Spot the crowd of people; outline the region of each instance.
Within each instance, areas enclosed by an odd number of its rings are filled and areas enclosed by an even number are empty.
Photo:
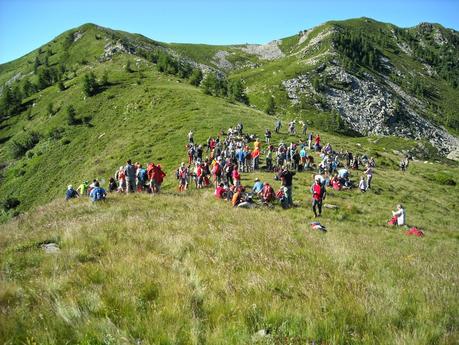
[[[274,146],[271,129],[265,129],[265,141],[263,142],[255,135],[244,133],[242,122],[225,131],[221,130],[216,137],[209,137],[206,143],[195,143],[193,131],[188,133],[188,141],[185,147],[188,158],[187,163],[182,162],[176,171],[179,191],[184,192],[193,184],[197,189],[213,187],[216,198],[229,200],[234,207],[255,207],[254,199],[258,199],[262,205],[273,205],[277,200],[283,208],[293,207],[293,176],[297,173],[308,171],[314,172],[310,189],[312,197],[312,209],[315,217],[320,217],[322,212],[322,203],[326,196],[326,189],[331,188],[336,191],[358,187],[361,192],[367,192],[372,186],[373,171],[376,165],[374,158],[366,155],[355,155],[349,151],[335,151],[330,143],[323,145],[320,135],[307,131],[307,123],[300,121],[303,140],[286,142],[281,141]],[[241,185],[241,174],[255,171],[273,172],[275,180],[281,181],[281,186],[276,193],[269,182],[263,182],[256,178],[252,188]],[[288,123],[288,133],[292,135],[296,134],[296,120]],[[351,170],[361,173],[360,181],[356,184],[351,179]],[[281,120],[276,120],[274,131],[277,135],[282,127]]]
[[[166,174],[162,169],[161,164],[147,163],[145,168],[138,162],[133,165],[131,160],[127,160],[126,165],[119,168],[112,177],[109,177],[108,192],[129,193],[140,192],[155,193],[159,193]],[[88,181],[83,181],[81,185],[75,190],[72,185],[68,186],[66,194],[66,200],[83,196],[89,196],[93,202],[105,200],[107,193],[100,185],[100,182],[96,178],[90,185]]]
[[[233,207],[251,208],[261,204],[272,208],[277,202],[284,208],[293,207],[293,178],[295,174],[310,171],[312,175],[310,190],[312,211],[315,217],[321,217],[323,203],[327,194],[327,188],[339,191],[357,187],[363,193],[371,189],[374,170],[376,166],[375,159],[366,155],[355,155],[349,151],[336,151],[329,142],[323,146],[321,136],[307,131],[307,123],[299,120],[302,130],[299,140],[286,143],[281,140],[276,146],[273,142],[271,129],[266,128],[264,143],[255,135],[245,133],[241,122],[225,131],[221,129],[215,137],[209,137],[205,143],[195,143],[194,132],[190,130],[185,147],[188,158],[187,162],[182,162],[175,172],[179,191],[184,192],[193,185],[196,189],[213,188],[215,198],[228,200]],[[108,192],[129,193],[140,192],[159,193],[166,174],[162,169],[160,164],[149,163],[144,165],[127,160],[126,165],[120,167],[109,180]],[[105,199],[108,193],[101,187],[99,181],[94,180],[90,185],[86,180],[76,189],[69,185],[66,194],[66,200],[82,196],[89,196],[94,203]],[[241,182],[242,174],[257,171],[274,173],[273,179],[281,182],[280,188],[275,192],[273,185],[256,177],[253,186],[243,186]],[[405,211],[399,204],[388,225],[405,225]],[[296,120],[288,122],[288,134],[296,135]],[[279,134],[282,127],[281,120],[276,120],[273,132]],[[361,175],[358,184],[351,179],[351,170]],[[400,167],[405,171],[409,159],[405,159]]]

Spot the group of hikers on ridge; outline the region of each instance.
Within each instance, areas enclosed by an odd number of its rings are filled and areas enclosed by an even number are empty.
[[[288,144],[280,141],[278,145],[273,145],[271,129],[266,129],[264,143],[255,135],[244,132],[242,122],[226,130],[220,130],[216,137],[209,137],[205,143],[195,143],[194,132],[190,130],[185,148],[187,155],[187,162],[182,162],[175,172],[179,191],[186,191],[192,184],[197,189],[209,187],[215,188],[214,194],[216,198],[228,200],[235,207],[250,208],[256,206],[255,198],[259,199],[261,204],[271,206],[277,199],[283,208],[293,207],[293,176],[297,173],[307,171],[313,172],[310,190],[312,196],[311,207],[316,218],[322,215],[322,204],[327,194],[327,187],[337,191],[358,187],[361,192],[365,192],[372,188],[373,171],[376,165],[374,158],[366,155],[354,155],[350,151],[336,152],[329,143],[323,146],[319,134],[307,133],[307,123],[301,122],[304,140],[292,141]],[[274,172],[274,180],[282,181],[280,189],[275,191],[273,185],[256,178],[252,188],[241,185],[241,174],[255,171]],[[350,170],[361,171],[362,175],[358,184],[351,180]],[[294,134],[296,121],[290,121],[288,133]],[[280,134],[281,122],[276,120],[274,132]]]
[[[271,129],[266,129],[264,143],[255,135],[245,133],[241,122],[225,131],[221,129],[217,136],[208,138],[206,143],[200,144],[195,143],[193,130],[188,133],[188,140],[185,147],[188,158],[187,162],[182,162],[175,173],[180,193],[186,191],[193,182],[196,189],[213,187],[215,198],[229,200],[234,207],[251,208],[256,206],[254,199],[259,199],[262,205],[273,206],[277,200],[283,208],[293,207],[293,178],[296,173],[310,171],[312,175],[310,190],[311,196],[311,208],[316,218],[321,216],[323,203],[327,194],[327,188],[339,191],[356,187],[362,192],[368,191],[372,185],[373,171],[376,165],[375,160],[367,155],[354,155],[349,151],[335,151],[329,143],[322,145],[320,134],[307,133],[307,123],[300,121],[303,139],[286,143],[281,140],[277,145],[273,145]],[[130,193],[137,192],[159,193],[164,179],[166,175],[159,164],[149,163],[144,166],[138,162],[134,164],[129,159],[125,166],[121,166],[109,180],[108,192]],[[66,199],[82,196],[89,196],[93,202],[106,199],[107,193],[101,186],[99,181],[94,180],[90,185],[86,180],[76,190],[69,184],[66,194]],[[275,192],[273,185],[256,178],[252,187],[243,186],[241,182],[241,174],[261,170],[274,173],[274,180],[281,181],[281,187]],[[405,225],[405,210],[401,206],[394,213],[389,225]],[[351,180],[350,170],[360,171],[362,166],[363,172],[358,183]],[[296,135],[296,121],[291,121],[288,126],[288,134]],[[278,135],[282,126],[281,121],[276,120],[274,132]],[[404,160],[404,170],[408,164],[408,160]]]
[[[127,160],[126,165],[121,167],[115,172],[114,176],[109,179],[108,192],[128,193],[139,192],[159,193],[166,174],[162,169],[160,164],[148,163],[146,169],[139,163],[132,164],[132,160]],[[107,197],[107,192],[102,188],[100,186],[100,182],[95,179],[90,185],[88,181],[83,181],[81,185],[75,190],[72,185],[69,185],[66,194],[66,200],[82,196],[89,196],[93,202],[103,200]]]

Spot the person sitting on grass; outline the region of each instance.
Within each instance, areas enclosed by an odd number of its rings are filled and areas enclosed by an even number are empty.
[[[82,196],[86,196],[88,195],[89,183],[88,181],[83,181],[83,183],[77,188],[77,192]]]
[[[259,196],[260,196],[264,185],[263,186],[263,182],[260,181],[259,178],[255,178],[255,182],[252,189],[252,192]]]
[[[90,196],[92,201],[95,202],[105,200],[106,196],[107,195],[105,190],[99,186],[101,185],[99,184],[98,180],[95,184],[94,188],[91,191]]]
[[[393,226],[394,225],[402,226],[405,225],[406,218],[406,214],[405,210],[402,205],[403,204],[399,204],[396,206],[397,210],[396,211],[392,211],[392,217],[388,224],[389,225]]]
[[[223,199],[226,191],[223,183],[220,183],[217,187],[215,191],[215,197],[219,199]]]
[[[66,193],[65,199],[67,200],[80,197],[79,196],[79,194],[75,189],[74,190],[72,185],[68,185],[68,187]]]
[[[263,187],[263,189],[261,195],[261,199],[264,204],[268,204],[275,200],[275,194],[274,190],[270,184],[266,182]]]
[[[118,187],[118,185],[116,181],[113,177],[110,177],[109,182],[109,189],[108,187],[109,192],[113,192],[117,191]]]

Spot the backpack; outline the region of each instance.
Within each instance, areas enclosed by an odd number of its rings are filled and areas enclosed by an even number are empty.
[[[145,169],[141,169],[139,173],[139,180],[143,182],[147,180],[147,171]]]
[[[104,198],[104,193],[103,193],[101,188],[97,188],[97,186],[94,192],[94,201],[96,201],[103,200]]]

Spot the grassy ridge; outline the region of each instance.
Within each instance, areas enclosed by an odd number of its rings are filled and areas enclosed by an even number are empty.
[[[453,344],[458,340],[456,311],[458,307],[456,282],[459,273],[455,261],[457,250],[457,188],[434,183],[427,185],[419,173],[430,174],[435,170],[428,164],[416,163],[406,175],[396,171],[378,169],[374,179],[374,190],[368,193],[350,192],[330,193],[327,202],[339,205],[339,210],[325,210],[322,222],[330,229],[327,234],[313,232],[308,226],[312,213],[309,208],[308,175],[296,175],[294,195],[298,207],[290,210],[234,210],[224,202],[215,201],[211,191],[191,192],[181,195],[171,192],[158,196],[141,195],[129,196],[111,195],[107,203],[94,205],[83,199],[65,203],[61,199],[0,227],[0,239],[2,268],[0,298],[2,309],[0,339],[6,343],[37,342],[60,343],[64,340],[81,344],[117,343],[174,344],[236,344],[256,342],[255,332],[265,329],[271,334],[260,341],[271,344],[303,344],[308,342],[342,344]],[[405,236],[402,231],[385,227],[391,206],[398,201],[405,202],[408,212],[408,222],[425,228],[427,236],[422,239]],[[61,250],[58,254],[45,254],[38,244],[49,241],[58,243]],[[253,174],[244,176],[243,184],[252,184]],[[264,179],[271,179],[268,175],[256,174]]]

